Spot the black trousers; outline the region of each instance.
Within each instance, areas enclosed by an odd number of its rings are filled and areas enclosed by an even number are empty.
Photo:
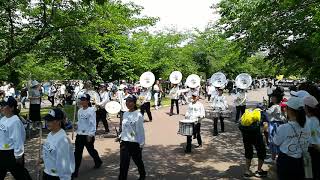
[[[173,109],[175,103],[176,105],[177,114],[179,114],[179,105],[178,101],[180,100],[177,99],[171,99],[171,104],[170,113],[172,116],[173,113]]]
[[[24,168],[24,164],[25,163],[21,164],[16,163],[16,161],[13,150],[0,150],[0,160],[1,158],[0,165],[0,180],[4,180],[8,171],[9,171],[16,180],[31,180],[31,178],[28,171]],[[23,156],[22,158],[24,158]],[[24,163],[24,160],[23,161]]]
[[[320,180],[320,153],[317,149],[313,147],[309,147],[308,151],[309,151],[311,157],[312,163],[313,179],[316,180]]]
[[[103,108],[99,108],[96,112],[96,127],[98,130],[99,123],[101,120],[103,124],[106,132],[109,132],[109,128],[107,120],[107,111]]]
[[[54,106],[54,96],[48,96],[48,100],[51,102],[51,106]]]
[[[243,106],[236,106],[236,117],[235,122],[238,122],[240,117],[245,113],[246,106],[245,105]]]
[[[135,142],[131,142],[123,141],[120,145],[120,169],[119,180],[127,180],[128,171],[130,164],[130,162],[131,156],[138,169],[140,177],[141,180],[145,179],[146,174],[143,161],[142,158],[142,149],[141,149],[139,144]]]
[[[193,130],[193,135],[195,139],[196,137],[199,146],[202,145],[202,140],[200,132],[201,127],[201,123],[196,123],[198,124],[194,125]],[[186,152],[191,152],[192,142],[192,136],[187,136],[187,139]]]
[[[280,152],[278,156],[276,164],[277,166],[277,170],[278,180],[287,180],[291,179],[302,180],[304,179],[304,173],[303,158],[294,158],[287,155],[281,152]]]
[[[42,180],[60,180],[60,178],[56,176],[53,176],[46,174],[44,171],[43,174]]]
[[[258,159],[263,160],[265,159],[266,155],[266,149],[265,144],[263,140],[262,133],[261,135],[260,131],[253,131],[255,130],[250,131],[242,130],[243,141],[245,152],[245,158],[247,159],[251,159],[253,158],[254,152],[253,147],[255,147],[257,154]]]
[[[93,137],[92,141],[90,142],[87,141],[87,136],[85,135],[78,135],[76,136],[75,145],[75,154],[74,152],[75,158],[75,174],[77,174],[79,170],[82,159],[82,156],[84,147],[86,147],[87,150],[90,155],[94,160],[94,162],[96,165],[101,163],[102,161],[99,156],[98,152],[95,150],[94,145],[95,138]]]
[[[30,120],[33,122],[37,122],[41,121],[41,117],[40,112],[41,107],[40,104],[30,104],[29,115]]]
[[[211,98],[211,94],[208,94],[208,100],[209,102]]]
[[[216,135],[218,134],[218,126],[217,128],[218,124],[217,126],[218,122],[218,119],[220,119],[221,131],[222,132],[224,132],[224,119],[221,115],[219,118],[215,118],[213,119],[214,121],[214,129],[213,134]]]
[[[152,121],[152,116],[150,108],[150,102],[146,102],[140,106],[141,113],[144,117],[144,113],[146,112],[150,121]]]

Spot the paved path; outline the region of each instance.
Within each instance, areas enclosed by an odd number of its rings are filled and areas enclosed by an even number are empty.
[[[185,154],[184,149],[186,142],[186,137],[177,134],[179,120],[184,119],[184,115],[180,115],[168,116],[169,107],[165,107],[155,111],[151,111],[154,118],[153,122],[147,122],[144,124],[146,135],[146,145],[143,150],[143,157],[147,174],[147,179],[162,179],[175,180],[180,179],[184,180],[213,179],[241,179],[244,169],[244,152],[241,135],[233,119],[225,120],[225,132],[216,137],[212,136],[212,120],[207,119],[203,120],[201,129],[203,141],[203,147],[199,149],[193,149],[192,154]],[[115,132],[111,132],[108,136],[101,135],[102,129],[100,129],[96,139],[95,146],[101,156],[104,163],[100,169],[96,170],[93,169],[93,161],[85,149],[81,168],[79,174],[79,180],[104,179],[110,180],[117,179],[119,171],[119,143],[113,141]],[[33,177],[35,177],[35,158],[37,158],[37,138],[28,140],[26,147],[26,151],[27,167],[30,171]],[[266,89],[260,89],[258,90],[249,92],[249,105],[253,105],[258,101],[262,102],[262,97],[266,95]],[[128,180],[138,179],[138,174],[137,169],[132,160]],[[118,123],[118,119],[113,118],[110,123],[111,125],[111,131]],[[231,106],[233,97],[229,96],[226,98]],[[182,106],[180,112],[184,114],[186,110],[186,106]],[[254,164],[252,170],[254,171],[256,167],[256,158],[253,163]],[[197,145],[196,140],[193,140],[193,145]],[[263,169],[270,169],[267,165]],[[104,127],[101,122],[100,128]],[[208,104],[202,100],[207,107]]]

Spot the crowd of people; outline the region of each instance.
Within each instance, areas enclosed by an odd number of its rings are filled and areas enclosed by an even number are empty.
[[[145,142],[145,137],[143,124],[144,120],[144,113],[147,113],[150,123],[153,119],[151,109],[151,101],[154,100],[154,109],[158,110],[161,105],[161,100],[167,90],[163,88],[161,83],[158,79],[152,87],[145,88],[122,81],[118,83],[100,83],[98,89],[99,101],[91,101],[97,97],[93,97],[87,92],[97,89],[88,83],[74,82],[51,83],[47,89],[48,99],[52,104],[52,108],[44,118],[49,133],[43,146],[42,151],[44,164],[43,179],[70,179],[78,177],[84,146],[94,161],[94,168],[100,168],[103,162],[94,146],[96,132],[100,121],[102,121],[105,129],[105,133],[109,133],[108,114],[104,107],[110,100],[118,101],[121,107],[119,114],[120,118],[119,135],[117,139],[120,143],[120,165],[119,180],[127,179],[130,161],[131,157],[139,169],[140,179],[146,179],[146,173],[142,156],[142,152]],[[247,108],[247,90],[237,88],[234,103],[236,114],[234,121],[238,124],[242,134],[246,161],[245,177],[257,176],[262,177],[267,176],[267,172],[261,168],[266,161],[276,162],[278,179],[302,179],[309,177],[320,179],[319,171],[320,155],[320,121],[319,88],[313,85],[300,85],[297,91],[292,91],[288,99],[284,98],[284,88],[274,86],[270,81],[268,85],[268,101],[257,105],[256,109]],[[29,100],[29,119],[36,124],[42,120],[40,114],[41,104],[45,90],[38,81],[32,81],[29,87],[22,88],[20,93],[16,93],[13,84],[4,84],[1,88],[3,95],[1,103],[0,138],[0,156],[3,160],[0,164],[0,179],[4,179],[8,171],[17,179],[32,179],[24,165],[25,128],[20,120],[18,102],[24,106],[26,101]],[[215,87],[209,83],[205,87],[187,88],[182,85],[172,84],[168,93],[171,103],[169,115],[174,116],[174,105],[176,109],[176,114],[180,113],[179,105],[182,104],[181,97],[188,105],[185,117],[194,121],[193,134],[187,136],[187,142],[185,153],[191,153],[192,136],[197,140],[198,148],[202,148],[201,129],[201,120],[207,115],[203,104],[199,100],[203,89],[214,115],[212,119],[214,124],[213,133],[214,137],[218,135],[218,120],[220,120],[221,132],[225,132],[224,119],[230,117],[230,108],[224,94],[224,87]],[[79,106],[77,113],[77,127],[74,151],[72,144],[65,131],[66,115],[61,108],[54,107],[57,92],[60,99],[58,105],[73,104],[73,101],[78,102]],[[254,174],[250,171],[251,163],[254,154],[253,147],[255,147],[259,161],[257,170]],[[266,159],[267,149],[267,145],[272,155],[270,159]],[[308,156],[312,166],[307,167]]]

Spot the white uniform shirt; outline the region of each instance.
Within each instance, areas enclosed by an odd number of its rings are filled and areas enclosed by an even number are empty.
[[[125,112],[129,110],[128,109],[126,105],[126,100],[125,100],[129,95],[130,97],[130,94],[124,95],[123,93],[121,100],[120,98],[119,102],[121,106],[121,111]]]
[[[152,97],[151,90],[149,89],[146,90],[140,93],[140,97],[143,97],[144,101],[143,99],[142,105],[143,104],[147,102],[150,102]]]
[[[169,94],[170,98],[175,100],[179,99],[180,91],[179,93],[179,88],[177,87],[175,87],[171,89]]]
[[[247,97],[246,93],[244,92],[239,92],[236,94],[236,98],[234,102],[236,106],[244,106],[246,105]]]
[[[216,92],[216,88],[213,86],[208,86],[208,95],[216,95],[215,90]]]
[[[84,110],[83,108],[79,109],[78,112],[78,121],[77,126],[78,124],[77,134],[82,135],[84,135],[95,136],[96,130],[96,113],[94,107],[88,107],[88,108]]]
[[[198,101],[195,103],[189,103],[187,111],[185,115],[187,119],[198,121],[200,124],[200,119],[205,117],[205,110],[203,104]]]
[[[61,129],[61,130],[54,134],[52,134],[52,132],[49,133],[45,142],[43,145],[43,151],[42,149],[43,155],[44,165],[45,167],[44,172],[49,175],[58,177],[62,180],[70,180],[73,172],[74,172],[75,168],[75,161],[72,143],[68,137],[63,129]]]
[[[153,87],[153,90],[157,92],[161,91],[160,90],[159,84],[158,86],[156,83]]]
[[[55,96],[56,89],[55,86],[50,86],[48,93],[49,98],[50,97]]]
[[[274,104],[276,105],[272,105],[270,108],[269,107],[266,111],[268,115],[269,120],[272,121],[285,121],[286,119],[283,114],[282,114],[280,105]]]
[[[66,87],[63,83],[60,87],[60,94],[62,95],[66,94]]]
[[[144,119],[140,111],[137,110],[133,112],[125,112],[123,116],[122,127],[122,131],[120,136],[122,141],[136,142],[140,144],[140,147],[144,146],[145,142],[145,134],[143,125]]]
[[[103,108],[104,108],[106,104],[110,101],[110,97],[108,92],[107,91],[101,92],[100,93],[101,102],[97,104],[100,106]]]
[[[5,117],[5,116],[1,118],[0,123],[0,150],[14,150],[14,155],[16,158],[20,158],[24,153],[24,143],[26,135],[24,127],[18,116],[14,115],[13,116],[9,118]]]
[[[8,96],[16,97],[15,96],[15,89],[12,87],[11,87],[8,92]]]
[[[307,117],[306,126],[310,131],[311,135],[311,139],[310,143],[312,144],[316,144],[319,145],[320,143],[320,126],[318,118],[314,116],[310,117]]]
[[[279,126],[273,140],[276,145],[280,146],[280,151],[291,157],[296,158],[300,158],[302,157],[302,153],[307,151],[308,149],[309,144],[310,140],[310,130],[307,128],[301,128],[299,124],[296,122],[290,121],[287,123]]]
[[[216,96],[213,98],[212,105],[213,108],[219,110],[223,110],[223,111],[227,109],[228,107],[227,102],[225,96],[221,95],[223,96]]]
[[[30,104],[38,104],[42,103],[40,101],[40,91],[37,89],[32,88],[30,91],[29,96],[30,100]]]

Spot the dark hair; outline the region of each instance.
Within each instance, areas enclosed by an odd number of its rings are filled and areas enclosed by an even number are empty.
[[[88,107],[92,107],[92,104],[89,100],[88,103]]]
[[[296,110],[292,108],[288,107],[288,109],[290,109],[295,113],[296,119],[299,125],[303,128],[306,122],[306,115],[304,110],[303,107],[301,107],[297,110]]]
[[[320,104],[319,104],[314,108],[313,108],[309,106],[306,105],[305,107],[306,107],[309,113],[318,118],[319,122],[320,120]]]

